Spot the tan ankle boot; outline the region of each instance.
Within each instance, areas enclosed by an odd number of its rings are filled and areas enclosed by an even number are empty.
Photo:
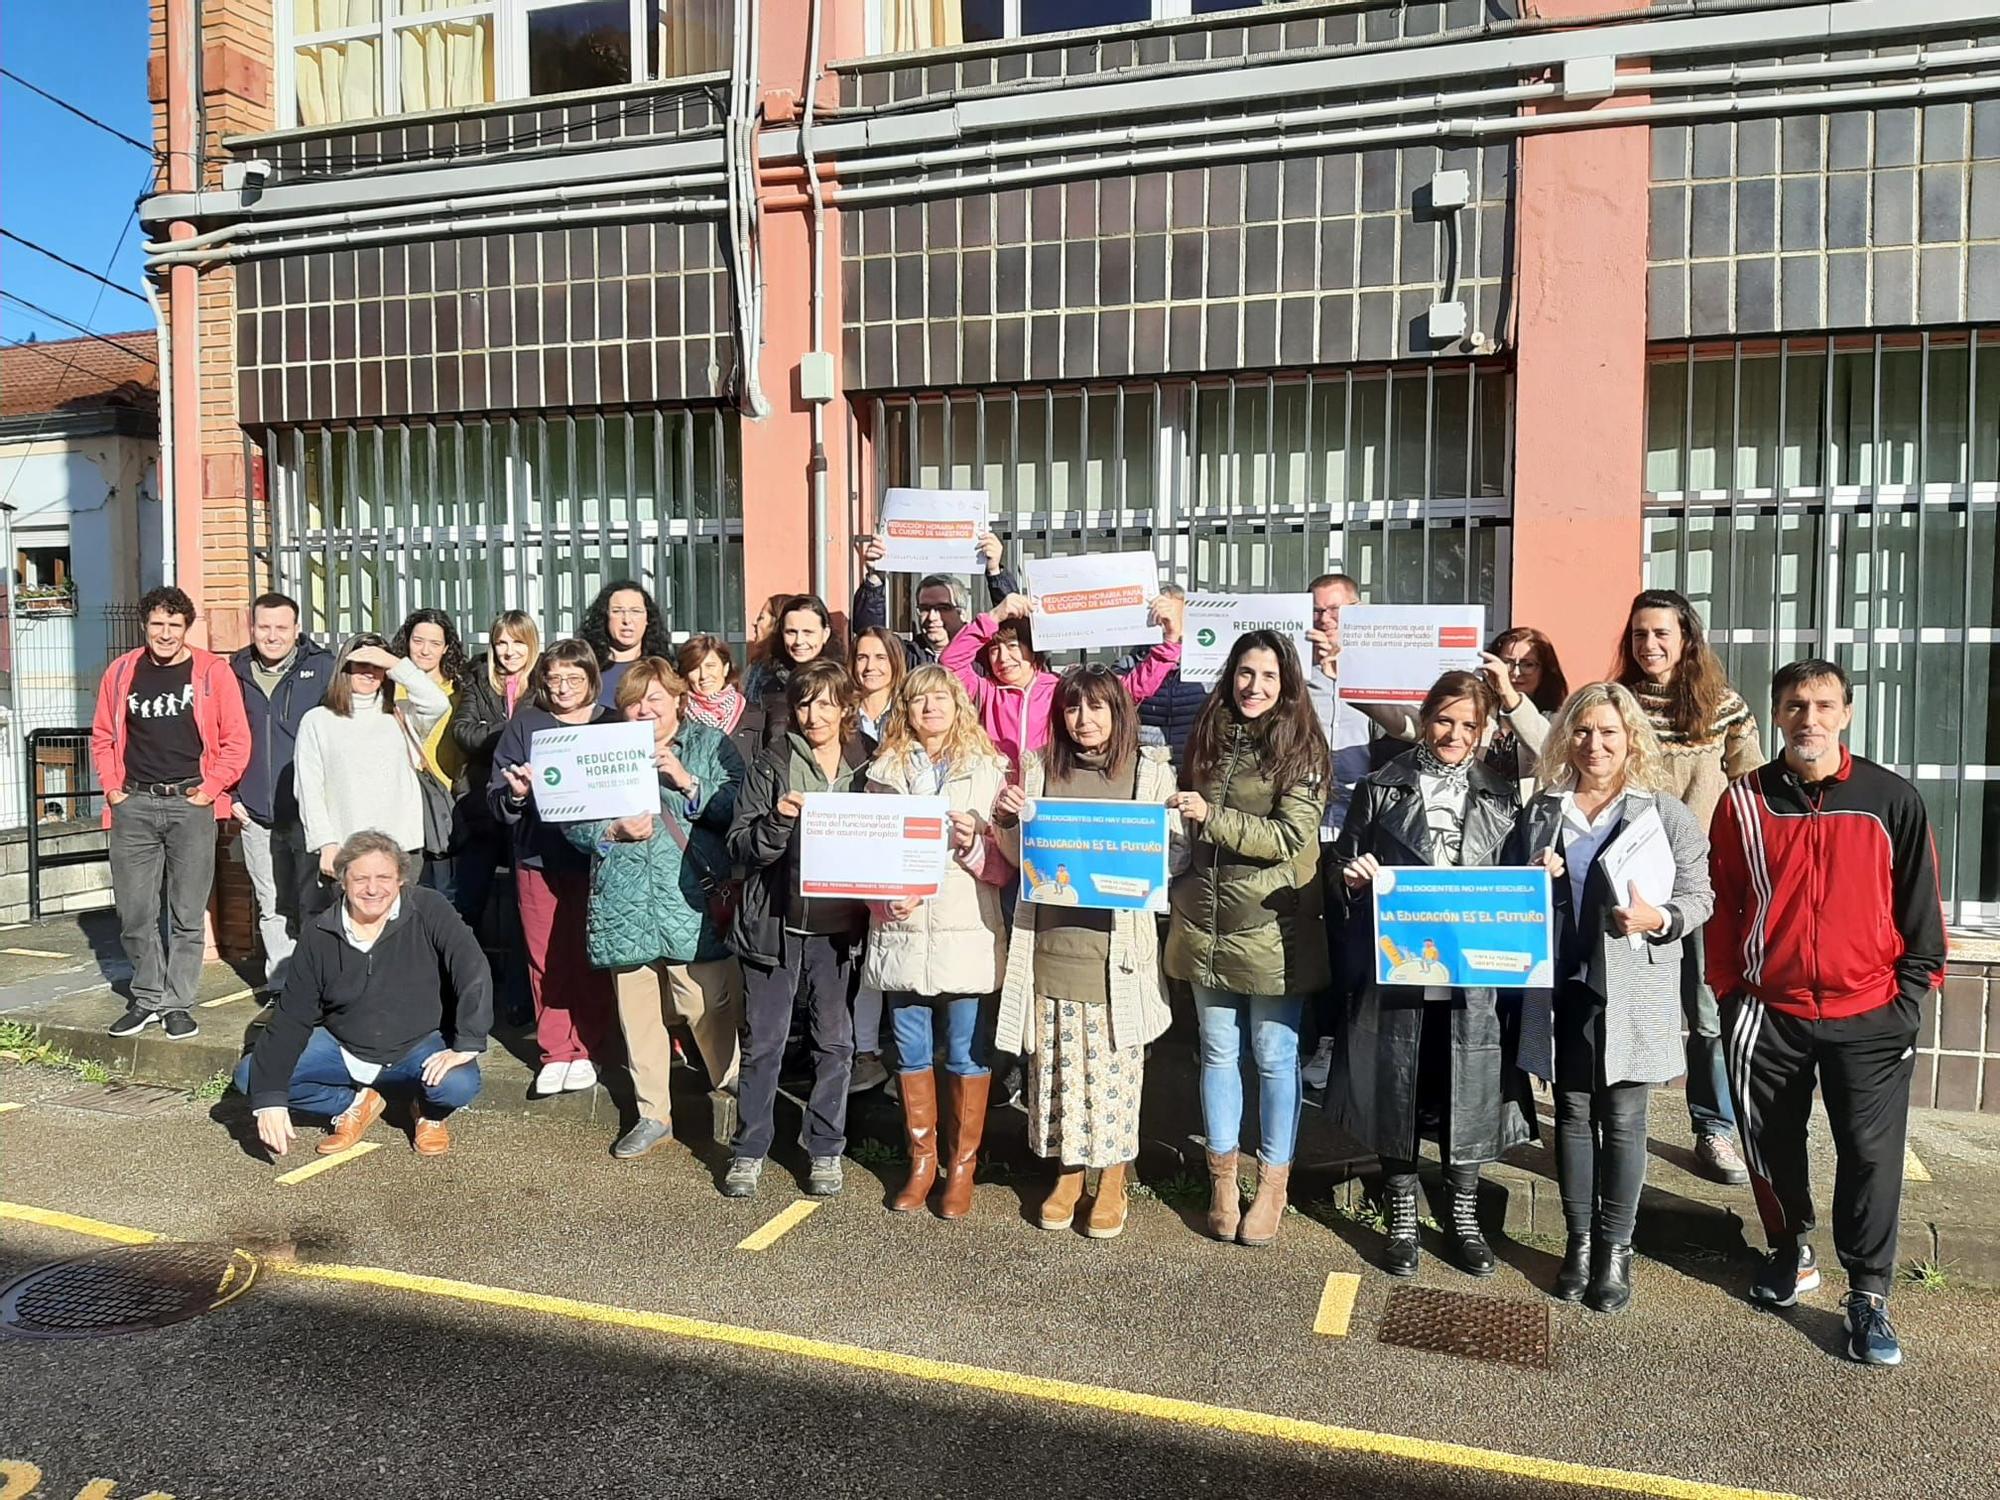
[[[1051,1232],[1071,1228],[1080,1202],[1084,1185],[1084,1168],[1060,1166],[1055,1184],[1041,1207],[1039,1218],[1040,1227]]]
[[[1287,1202],[1287,1187],[1290,1165],[1272,1166],[1258,1162],[1258,1184],[1255,1197],[1249,1209],[1243,1216],[1237,1235],[1240,1244],[1255,1247],[1269,1245],[1276,1239]]]
[[[1205,1152],[1211,1183],[1211,1200],[1206,1221],[1207,1232],[1216,1239],[1230,1241],[1235,1238],[1241,1217],[1241,1190],[1238,1154],[1234,1151],[1226,1153]]]
[[[1085,1231],[1092,1239],[1108,1239],[1117,1237],[1124,1229],[1128,1208],[1126,1189],[1127,1165],[1122,1163],[1103,1168]]]

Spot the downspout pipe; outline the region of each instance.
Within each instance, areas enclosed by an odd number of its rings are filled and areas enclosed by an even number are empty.
[[[175,446],[175,424],[172,335],[168,313],[160,297],[158,284],[154,276],[146,273],[141,279],[146,299],[154,317],[157,339],[157,361],[160,383],[158,404],[159,418],[159,456],[156,473],[162,513],[159,542],[163,584],[175,583],[176,491],[174,480]]]
[[[170,389],[174,398],[166,408],[162,431],[171,428],[170,442],[163,449],[162,484],[163,509],[170,518],[163,555],[163,574],[200,600],[202,581],[202,483],[200,410],[198,273],[192,264],[175,264],[168,272],[162,360],[163,400]],[[167,174],[169,191],[190,194],[198,190],[198,0],[166,0]],[[170,241],[191,238],[196,228],[184,220],[169,226]]]
[[[808,192],[809,302],[809,348],[817,363],[824,350],[824,198],[812,142],[818,88],[825,73],[820,55],[823,0],[810,0],[807,42],[807,76],[800,126],[800,149]],[[825,449],[825,401],[809,398],[810,454],[814,546],[813,573],[816,593],[824,599],[827,590],[831,558],[828,460]]]

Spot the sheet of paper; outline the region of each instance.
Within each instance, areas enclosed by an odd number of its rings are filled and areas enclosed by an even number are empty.
[[[1217,683],[1238,638],[1251,630],[1268,629],[1292,639],[1302,677],[1312,668],[1312,646],[1306,637],[1313,625],[1313,607],[1311,594],[1244,594],[1192,593],[1188,594],[1181,663],[1182,679],[1210,686]]]
[[[1677,870],[1671,845],[1656,808],[1649,806],[1636,818],[1629,821],[1612,842],[1599,853],[1598,861],[1620,907],[1629,903],[1628,883],[1636,883],[1643,898],[1657,908],[1671,901]],[[1643,947],[1645,940],[1641,934],[1628,935],[1627,942],[1635,950]]]
[[[650,723],[617,721],[592,725],[556,727],[535,732],[530,743],[536,813],[545,822],[558,823],[616,819],[660,810],[659,779],[654,757],[653,727]]]
[[[1149,622],[1151,600],[1158,595],[1158,563],[1151,551],[1138,551],[1033,559],[1027,567],[1037,609],[1031,624],[1034,644],[1041,651],[1096,649],[1157,644],[1161,639],[1160,628]]]
[[[1168,815],[1165,806],[1118,801],[1042,798],[1032,803],[1022,829],[1019,899],[1039,904],[1104,909],[1165,911],[1168,893]]]
[[[1425,866],[1383,868],[1373,884],[1376,976],[1379,984],[1400,986],[1524,988],[1549,986],[1553,978],[1552,886],[1546,870],[1539,867],[1438,868]]]
[[[808,897],[889,901],[933,896],[938,892],[949,851],[949,802],[943,797],[915,797],[860,793],[817,793],[805,795],[799,830],[799,894]]]
[[[886,550],[876,566],[884,573],[965,575],[984,570],[976,543],[989,529],[989,498],[984,490],[937,490],[890,488],[883,498],[877,530]]]
[[[1478,671],[1485,629],[1485,608],[1476,605],[1377,606],[1351,605],[1342,608],[1340,620],[1341,648],[1338,664],[1338,694],[1344,702],[1418,705],[1439,677],[1450,670]]]

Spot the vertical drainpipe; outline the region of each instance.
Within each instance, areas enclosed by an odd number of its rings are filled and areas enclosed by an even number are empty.
[[[164,574],[199,599],[202,580],[201,396],[198,357],[199,297],[197,272],[192,265],[171,267],[167,277],[163,384],[172,392],[166,418],[171,430],[162,466],[162,497],[167,529],[163,559]],[[167,190],[182,194],[198,192],[198,0],[165,0],[167,100]],[[176,220],[169,226],[168,239],[177,241],[194,235],[194,225]],[[170,377],[164,370],[170,360]]]
[[[804,99],[800,132],[800,150],[810,203],[808,224],[809,278],[809,352],[816,358],[823,353],[824,256],[824,202],[812,137],[817,93],[824,72],[821,56],[822,0],[810,0]],[[808,398],[811,442],[810,469],[814,547],[813,576],[815,593],[825,598],[830,566],[829,524],[830,520],[828,462],[825,449],[825,401]]]

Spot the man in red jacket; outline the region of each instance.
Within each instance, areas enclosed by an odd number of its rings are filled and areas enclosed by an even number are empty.
[[[113,1036],[129,1036],[158,1021],[171,1039],[184,1039],[199,1034],[191,1010],[202,965],[204,917],[212,885],[218,822],[231,816],[230,792],[248,765],[251,741],[238,681],[226,659],[185,644],[196,611],[185,591],[167,586],[149,591],[139,603],[147,644],[114,660],[101,681],[92,730],[92,763],[105,796],[114,897],[126,952],[134,970],[127,1010],[109,1029]],[[164,885],[170,939],[163,947],[159,924]]]
[[[1924,994],[1943,983],[1946,941],[1932,837],[1925,807],[1914,785],[1847,750],[1840,738],[1852,720],[1852,686],[1841,666],[1810,659],[1782,667],[1773,678],[1773,717],[1786,745],[1781,757],[1732,784],[1711,827],[1711,871],[1717,906],[1707,929],[1708,980],[1722,1001],[1727,1064],[1759,1213],[1772,1250],[1750,1293],[1754,1300],[1785,1308],[1821,1283],[1808,1235],[1815,1224],[1805,1142],[1816,1077],[1837,1149],[1832,1237],[1851,1286],[1843,1304],[1847,1354],[1868,1365],[1900,1364],[1901,1348],[1885,1313],[1893,1275],[1914,1052]]]

